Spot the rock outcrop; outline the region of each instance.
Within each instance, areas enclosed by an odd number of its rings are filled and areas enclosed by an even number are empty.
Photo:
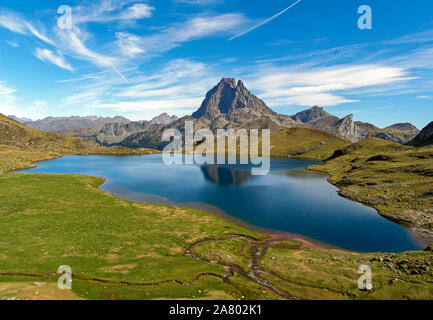
[[[326,131],[346,140],[353,142],[357,142],[368,137],[374,137],[393,142],[403,144],[413,139],[420,131],[410,123],[400,123],[381,129],[367,122],[354,122],[352,115],[346,116],[345,118],[341,119],[328,113],[322,108],[316,106],[314,107],[300,112],[290,117],[294,120],[304,125],[314,129]]]
[[[334,133],[346,140],[352,142],[356,142],[360,141],[368,136],[368,132],[360,128],[354,123],[352,113],[337,122],[334,126],[326,128],[328,132]]]
[[[342,119],[332,115],[327,112],[321,107],[316,106],[298,113],[290,117],[294,120],[301,123],[306,126],[311,128],[328,132],[333,134],[345,140],[352,142],[357,142],[363,139],[368,135],[367,131],[357,126],[353,120],[353,115],[349,115]]]
[[[433,143],[433,122],[431,122],[423,129],[422,129],[420,133],[412,140],[408,143],[406,144],[413,146],[421,146],[432,145]]]

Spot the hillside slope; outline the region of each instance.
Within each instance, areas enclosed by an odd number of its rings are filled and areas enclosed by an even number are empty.
[[[271,155],[277,157],[295,157],[322,160],[331,156],[336,149],[344,147],[350,144],[350,143],[335,136],[329,133],[322,131],[304,127],[295,127],[293,128],[284,129],[274,133],[271,136]]]
[[[148,149],[129,149],[120,147],[108,148],[100,146],[96,143],[79,138],[70,137],[59,134],[31,128],[19,122],[0,114],[0,172],[4,172],[17,169],[31,167],[33,162],[54,158],[69,154],[129,154],[152,153],[156,151]]]
[[[417,146],[422,146],[433,145],[433,122],[430,122],[414,139],[407,143],[408,145]]]
[[[330,174],[329,181],[340,188],[340,194],[346,197],[376,208],[383,216],[402,223],[429,230],[433,229],[433,147],[414,148],[397,144],[374,138],[369,138],[338,150],[333,155],[325,164],[309,168]],[[429,238],[428,242],[433,243],[433,232],[423,230],[424,236]]]

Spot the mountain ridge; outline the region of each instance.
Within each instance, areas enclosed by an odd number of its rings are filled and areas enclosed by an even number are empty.
[[[95,129],[102,128],[105,124],[110,123],[126,123],[131,121],[123,116],[108,117],[88,116],[84,117],[76,116],[72,116],[70,117],[47,117],[43,119],[27,121],[21,122],[32,128],[46,131],[55,132],[63,130],[74,129]]]
[[[358,142],[368,137],[374,137],[393,142],[403,144],[415,138],[419,131],[416,127],[409,123],[398,123],[382,129],[366,122],[354,121],[353,114],[340,118],[329,113],[322,107],[316,106],[299,112],[291,116],[277,113],[267,106],[264,101],[253,94],[246,88],[241,80],[237,81],[233,78],[222,78],[216,86],[209,90],[199,108],[191,115],[180,118],[163,113],[150,121],[145,121],[109,122],[98,128],[75,128],[64,129],[59,132],[72,136],[80,137],[97,142],[104,146],[115,145],[136,148],[142,147],[163,148],[162,136],[163,130],[174,128],[183,131],[185,121],[193,121],[195,130],[209,128],[214,132],[218,129],[270,129],[273,133],[286,128],[305,127],[326,132],[350,142]],[[57,118],[47,118],[48,120]]]
[[[177,129],[183,132],[185,121],[193,121],[195,130],[209,128],[214,132],[218,129],[253,129],[271,129],[272,133],[286,128],[299,127],[306,127],[327,132],[350,142],[357,142],[368,137],[376,137],[393,142],[404,143],[412,139],[418,132],[408,132],[404,131],[408,126],[411,130],[416,127],[409,124],[396,124],[386,129],[380,129],[373,125],[368,123],[355,122],[352,114],[340,119],[324,110],[324,108],[317,106],[302,111],[290,116],[276,113],[246,88],[241,80],[237,81],[233,78],[222,78],[218,84],[208,91],[201,105],[192,115],[183,117],[165,126],[151,127],[147,126],[141,130],[135,130],[122,132],[126,139],[117,139],[115,144],[133,148],[145,146],[160,149],[165,145],[161,141],[163,129]]]

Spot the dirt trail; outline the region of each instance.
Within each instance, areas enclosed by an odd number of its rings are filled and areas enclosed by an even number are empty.
[[[266,251],[272,244],[284,240],[271,239],[259,240],[255,238],[237,234],[235,235],[230,235],[225,237],[198,241],[191,245],[184,254],[185,257],[191,257],[205,262],[217,264],[224,267],[232,277],[235,272],[240,275],[273,292],[286,299],[295,300],[299,300],[299,299],[277,288],[266,280],[258,275],[261,269],[259,262],[266,252]],[[208,260],[193,252],[194,247],[200,244],[205,243],[222,241],[232,239],[234,238],[243,239],[251,243],[258,243],[252,247],[250,269],[249,274],[237,266],[233,265],[227,265],[217,261]],[[261,251],[259,250],[260,244],[257,242],[262,242],[263,241],[266,243]],[[228,276],[223,280],[228,282]]]
[[[301,242],[301,248],[321,248],[325,247],[329,249],[334,247],[313,242],[309,239],[305,239],[299,236],[283,233],[276,233],[271,235],[268,239],[261,240],[248,236],[237,234],[219,238],[201,240],[194,243],[186,250],[184,256],[198,259],[205,262],[217,264],[224,267],[229,273],[222,279],[225,281],[236,272],[240,275],[246,278],[286,299],[293,300],[301,300],[289,293],[278,288],[259,275],[262,274],[267,274],[277,278],[280,280],[289,284],[317,289],[321,289],[352,298],[351,296],[344,292],[333,289],[310,285],[289,280],[269,270],[264,269],[260,264],[261,259],[264,257],[267,251],[272,245],[285,241],[297,241]],[[208,260],[193,252],[194,247],[204,243],[217,242],[232,239],[234,238],[243,239],[252,244],[251,255],[251,261],[249,265],[250,271],[249,273],[234,265],[227,265],[217,261]]]

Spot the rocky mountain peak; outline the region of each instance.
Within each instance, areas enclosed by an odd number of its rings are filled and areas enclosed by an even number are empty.
[[[163,113],[158,116],[154,117],[150,122],[150,124],[169,124],[179,119],[176,115],[171,116],[167,113]]]
[[[340,120],[338,123],[338,124],[349,123],[353,123],[353,114],[350,114]]]
[[[231,87],[231,88],[235,88],[237,86],[236,81],[234,78],[222,78],[219,83],[218,86],[221,87],[221,86],[223,87],[227,85]]]
[[[322,118],[329,116],[331,115],[325,111],[322,107],[315,106],[311,108],[298,113],[293,116],[292,115],[292,119],[299,122],[306,123]]]
[[[222,115],[227,115],[235,111],[243,109],[245,111],[249,111],[258,115],[274,115],[275,113],[261,100],[254,95],[244,86],[243,82],[239,80],[238,82],[233,78],[223,78],[217,85],[208,92],[201,106],[193,115],[194,118],[199,118],[204,117],[208,119],[213,120]]]

